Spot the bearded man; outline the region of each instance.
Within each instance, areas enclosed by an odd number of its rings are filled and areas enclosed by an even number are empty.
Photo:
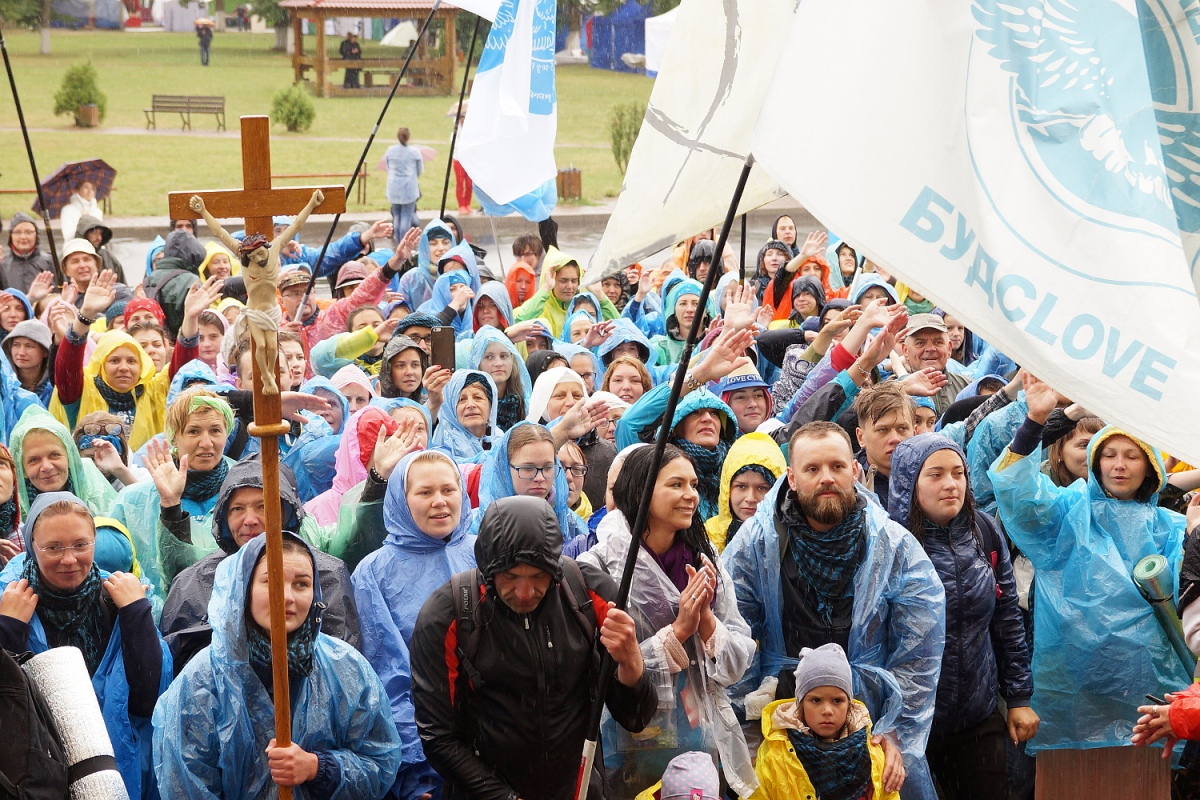
[[[836,642],[848,653],[854,677],[855,698],[865,703],[874,723],[874,733],[886,752],[885,782],[894,786],[892,770],[899,769],[903,798],[936,798],[924,754],[932,719],[945,633],[945,597],[943,587],[922,547],[905,528],[893,522],[871,493],[857,484],[860,471],[845,430],[830,422],[813,422],[800,427],[790,438],[787,480],[778,482],[722,556],[734,583],[739,609],[760,645],[753,664],[731,694],[742,698],[747,719],[759,718],[766,703],[796,695],[793,674],[802,650]]]

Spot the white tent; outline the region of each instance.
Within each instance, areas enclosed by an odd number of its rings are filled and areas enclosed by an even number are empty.
[[[665,55],[671,32],[674,26],[679,6],[659,16],[647,18],[644,23],[645,29],[645,68],[647,76],[652,77],[656,76]]]

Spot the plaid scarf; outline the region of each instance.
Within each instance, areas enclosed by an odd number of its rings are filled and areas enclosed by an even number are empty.
[[[315,602],[301,626],[287,635],[289,684],[295,684],[312,673],[316,639],[319,629],[324,604]],[[246,624],[248,652],[250,664],[266,688],[273,693],[273,676],[270,634],[263,630],[247,616]]]
[[[136,408],[136,403],[145,391],[145,387],[139,383],[131,392],[119,392],[108,385],[99,374],[93,377],[95,386],[107,405],[109,412],[122,418],[126,428],[127,436],[132,426]]]
[[[222,458],[214,470],[206,471],[188,470],[185,487],[181,497],[190,501],[201,503],[215,496],[219,491],[225,479],[229,469],[228,463]]]
[[[827,531],[817,531],[812,528],[800,508],[794,493],[788,492],[784,501],[783,518],[789,533],[791,554],[804,581],[803,589],[807,599],[827,626],[832,626],[833,602],[851,595],[854,575],[865,554],[865,515],[861,501],[840,523]]]
[[[6,537],[15,530],[15,523],[17,519],[17,515],[16,492],[6,501],[0,504],[0,538]]]
[[[523,398],[518,394],[506,394],[500,398],[497,410],[497,427],[503,431],[507,431],[526,416]]]
[[[25,485],[29,504],[32,505],[33,501],[42,493],[32,482],[27,476],[25,479]],[[78,495],[75,491],[73,482],[73,478],[68,472],[68,478],[66,483],[63,488],[56,490]]]
[[[698,480],[698,491],[700,498],[698,513],[703,521],[719,514],[719,495],[720,491],[719,478],[722,465],[730,449],[730,444],[724,440],[720,440],[715,448],[703,447],[681,438],[672,439],[670,443],[683,451],[694,463]]]
[[[864,728],[844,738],[831,742],[820,741],[815,736],[793,729],[787,731],[789,740],[820,800],[860,800],[871,796],[871,762],[867,739],[867,732]]]
[[[47,585],[37,567],[37,560],[31,552],[26,559],[21,577],[28,580],[38,599],[36,613],[43,623],[49,647],[74,646],[81,650],[90,675],[94,675],[104,654],[102,597],[101,592],[102,581],[98,567],[94,564],[81,585],[75,589],[67,592],[60,592]]]

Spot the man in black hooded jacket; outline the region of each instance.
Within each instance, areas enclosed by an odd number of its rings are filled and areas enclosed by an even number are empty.
[[[178,574],[172,583],[161,614],[160,631],[172,651],[176,676],[191,658],[211,643],[212,631],[207,615],[217,566],[264,530],[265,518],[260,508],[263,496],[262,464],[256,459],[247,459],[232,465],[219,491],[213,514],[213,535],[220,548]],[[349,573],[343,561],[314,549],[323,599],[327,606],[323,614],[322,631],[359,649],[359,622]],[[282,529],[304,538],[301,526],[305,516],[291,469],[280,465],[280,482]],[[165,512],[161,521],[178,537],[190,541],[190,516],[176,505],[169,520]],[[240,507],[231,520],[231,507],[236,500]],[[235,494],[244,489],[248,491],[235,498]]]
[[[562,557],[562,535],[552,508],[540,498],[512,497],[496,501],[485,511],[475,549],[478,570],[458,575],[428,598],[417,619],[411,645],[413,692],[416,720],[428,762],[445,778],[442,800],[565,800],[573,796],[603,646],[619,665],[605,700],[614,720],[631,732],[641,732],[657,709],[656,693],[644,669],[632,618],[609,605],[617,589],[610,576]],[[470,602],[472,624],[464,626],[462,600],[455,595],[458,586],[480,599]],[[593,774],[588,798],[601,798],[602,779]]]

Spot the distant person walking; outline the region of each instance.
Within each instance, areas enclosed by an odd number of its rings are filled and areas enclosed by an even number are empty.
[[[211,28],[199,23],[196,27],[196,33],[199,40],[200,52],[200,61],[203,66],[209,66],[210,47],[213,37],[213,32]]]
[[[362,49],[357,40],[357,35],[353,32],[348,32],[345,39],[340,43],[339,52],[341,59],[352,61],[362,60]],[[361,70],[357,69],[345,68],[343,88],[361,88],[359,78]]]
[[[384,159],[388,171],[387,188],[387,198],[391,206],[394,225],[393,229],[399,235],[413,227],[418,227],[419,223],[416,214],[416,204],[421,195],[417,179],[423,172],[423,160],[419,149],[408,144],[410,133],[408,128],[400,127],[397,134],[398,142],[387,149]]]

